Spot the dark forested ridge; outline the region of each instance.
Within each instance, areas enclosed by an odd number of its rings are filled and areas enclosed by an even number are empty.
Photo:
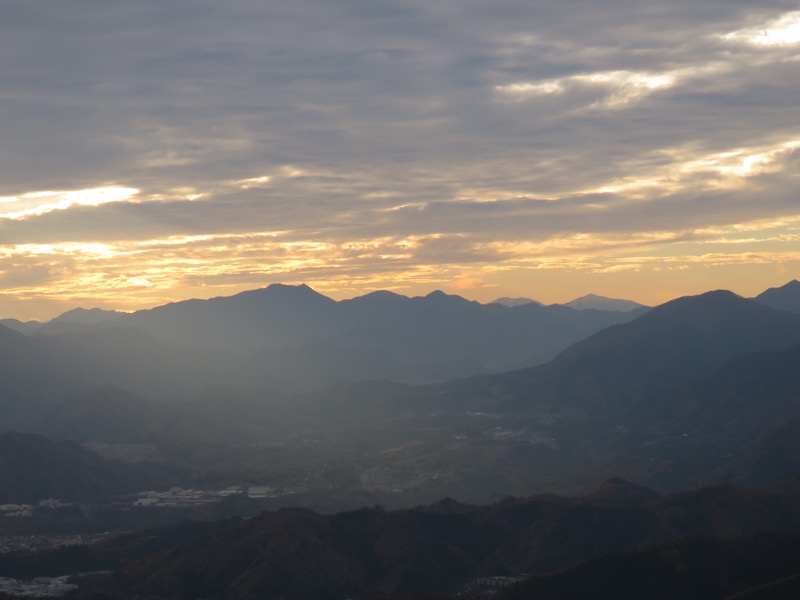
[[[250,520],[212,526],[197,524],[124,536],[79,553],[63,550],[27,559],[10,557],[0,562],[0,569],[24,570],[28,560],[53,571],[111,569],[113,574],[84,581],[78,597],[92,597],[92,590],[115,589],[110,597],[131,597],[134,593],[173,598],[332,598],[361,597],[380,593],[413,597],[433,593],[453,595],[475,587],[477,581],[491,577],[534,578],[508,597],[532,597],[522,590],[548,590],[535,597],[581,598],[576,580],[595,586],[603,598],[612,596],[606,590],[636,589],[644,579],[655,590],[720,590],[707,598],[722,597],[800,572],[800,491],[717,486],[662,496],[618,479],[583,497],[537,496],[525,499],[508,499],[490,506],[473,506],[447,500],[428,506],[396,511],[372,508],[326,516],[299,508],[264,513]],[[543,578],[537,575],[565,569],[576,571]],[[759,533],[780,530],[781,534]]]

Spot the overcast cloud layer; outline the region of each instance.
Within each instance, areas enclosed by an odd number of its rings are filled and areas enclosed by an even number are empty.
[[[340,298],[384,287],[411,294],[441,288],[478,298],[525,294],[544,301],[569,300],[570,292],[598,292],[657,303],[669,295],[723,286],[750,293],[800,275],[800,9],[795,1],[651,1],[381,0],[211,1],[17,0],[0,4],[0,316],[46,317],[76,304],[130,309],[185,297],[223,295],[277,281],[301,282]]]

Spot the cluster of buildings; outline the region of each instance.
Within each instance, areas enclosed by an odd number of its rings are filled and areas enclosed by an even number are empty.
[[[232,486],[222,490],[185,489],[176,486],[164,491],[148,491],[140,492],[133,504],[136,507],[183,507],[215,503],[228,496],[239,494],[244,494],[253,499],[273,498],[282,495],[284,493],[269,486]]]
[[[32,517],[36,508],[47,509],[54,509],[72,505],[68,503],[64,503],[59,500],[52,498],[47,498],[39,501],[38,505],[28,504],[0,504],[0,512],[6,517],[17,518]]]
[[[0,577],[0,592],[15,596],[31,598],[38,598],[59,597],[72,590],[77,589],[78,585],[68,583],[69,576],[62,576],[58,577],[38,577],[31,580],[19,580],[11,578]]]
[[[71,546],[88,545],[112,535],[110,532],[93,534],[73,534],[53,535],[47,534],[25,535],[13,535],[0,537],[0,554],[14,552],[39,552],[56,548]]]

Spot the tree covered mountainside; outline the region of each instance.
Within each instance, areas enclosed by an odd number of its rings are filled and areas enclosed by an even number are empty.
[[[413,597],[436,593],[452,596],[480,588],[490,577],[526,582],[510,589],[507,597],[577,597],[594,587],[600,597],[636,598],[630,590],[653,589],[651,597],[666,598],[666,591],[689,594],[681,597],[725,598],[738,591],[789,577],[800,571],[800,487],[758,488],[727,485],[662,495],[616,478],[580,498],[545,495],[506,500],[487,506],[466,505],[448,498],[432,505],[396,511],[369,508],[326,516],[300,508],[266,512],[246,521],[188,524],[116,537],[84,550],[64,549],[36,555],[0,558],[0,573],[112,570],[112,574],[84,578],[75,597],[129,598],[135,594],[174,598],[345,598],[383,594],[387,597]],[[783,533],[758,533],[777,529]]]

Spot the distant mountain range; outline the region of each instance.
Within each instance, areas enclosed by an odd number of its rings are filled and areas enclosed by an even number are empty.
[[[480,304],[440,293],[414,299],[383,292],[337,303],[303,286],[274,286],[228,298],[180,303],[129,315],[119,315],[55,335],[24,335],[0,326],[0,421],[61,440],[196,444],[247,447],[269,444],[303,444],[306,438],[331,449],[351,440],[360,450],[348,456],[359,465],[379,460],[384,479],[374,485],[362,479],[363,490],[395,503],[426,501],[449,489],[466,497],[482,497],[482,493],[520,493],[536,489],[584,489],[600,478],[620,474],[663,490],[730,478],[755,483],[795,472],[800,464],[800,445],[789,443],[800,424],[800,313],[785,310],[798,287],[795,281],[765,295],[784,298],[780,309],[768,307],[761,296],[750,300],[718,290],[627,313],[525,305],[513,308]],[[530,346],[597,328],[600,321],[612,324],[577,342],[543,365],[419,386],[396,382],[429,378],[484,369],[489,357],[519,358],[527,339]],[[409,464],[417,465],[416,472],[448,473],[448,479],[432,477],[391,495],[380,495],[405,476]],[[410,449],[401,461],[390,458],[397,449]],[[257,346],[263,337],[276,346]]]
[[[589,294],[559,305],[564,306],[577,310],[597,310],[623,312],[646,308],[644,305],[629,300],[609,298],[593,294]],[[498,304],[510,307],[520,306],[533,303],[543,305],[533,299],[522,297],[515,298],[507,297],[502,297],[492,301],[491,304]]]
[[[605,327],[633,319],[637,314],[590,310],[578,311],[559,306],[545,307],[533,304],[511,308],[499,305],[483,305],[437,291],[424,297],[409,298],[388,292],[379,292],[337,303],[305,286],[272,285],[268,288],[246,292],[231,297],[184,301],[125,315],[111,311],[74,309],[39,327],[21,346],[33,345],[55,357],[51,364],[70,363],[69,373],[56,373],[40,361],[22,368],[39,374],[27,380],[35,397],[35,387],[63,387],[65,396],[80,390],[82,381],[94,379],[97,385],[112,384],[146,395],[167,396],[193,392],[213,384],[295,391],[310,390],[341,381],[380,379],[411,382],[432,382],[540,364],[578,340]]]

